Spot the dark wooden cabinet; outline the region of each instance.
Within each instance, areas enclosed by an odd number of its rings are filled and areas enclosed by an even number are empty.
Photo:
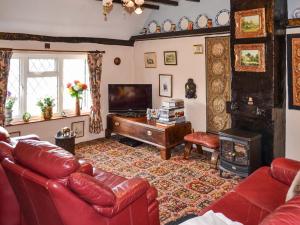
[[[219,133],[220,137],[220,171],[227,171],[232,172],[240,176],[245,177],[254,171],[262,165],[261,154],[261,136],[260,134],[247,131],[243,130],[233,129],[229,129],[223,131]]]
[[[149,121],[144,117],[137,118],[118,116],[113,114],[107,115],[107,123],[106,136],[108,139],[111,135],[111,133],[115,133],[146,143],[153,145],[159,148],[161,152],[161,157],[164,159],[169,159],[171,156],[171,148],[183,143],[184,137],[187,134],[191,133],[191,123],[189,122],[182,123],[170,126],[161,126],[157,124],[154,120]]]

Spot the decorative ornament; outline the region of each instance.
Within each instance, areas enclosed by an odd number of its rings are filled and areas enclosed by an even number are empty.
[[[144,4],[145,0],[121,0],[121,2],[125,11],[131,14],[131,13],[135,12],[138,15],[142,14],[143,11],[142,6]],[[107,15],[112,11],[113,5],[113,0],[103,0],[102,5],[103,3],[103,14],[105,17],[105,21],[107,21]]]
[[[118,57],[117,56],[114,60],[114,64],[116,65],[120,65],[121,63],[121,59]]]
[[[185,97],[189,99],[193,98],[197,98],[196,91],[196,85],[193,80],[194,79],[188,79],[187,83],[185,85]]]

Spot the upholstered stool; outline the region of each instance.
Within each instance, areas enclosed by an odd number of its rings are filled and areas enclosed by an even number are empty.
[[[216,168],[219,157],[219,144],[220,146],[219,136],[212,134],[211,134],[204,132],[197,132],[186,135],[184,138],[186,145],[185,143],[184,159],[188,159],[190,155],[193,145],[194,143],[197,147],[197,151],[201,154],[203,154],[202,146],[214,150],[211,157],[211,164],[213,164]]]

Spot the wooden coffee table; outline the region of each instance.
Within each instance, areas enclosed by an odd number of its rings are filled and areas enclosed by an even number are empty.
[[[109,138],[113,132],[114,133],[134,139],[157,147],[160,150],[161,158],[166,160],[171,157],[171,149],[176,146],[184,142],[184,136],[191,133],[191,123],[189,122],[182,123],[170,126],[163,126],[159,125],[153,120],[149,121],[144,117],[135,118],[119,116],[120,115],[109,114],[107,117],[107,128],[105,132],[106,137]]]

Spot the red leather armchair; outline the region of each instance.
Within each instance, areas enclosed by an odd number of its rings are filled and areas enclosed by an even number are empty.
[[[20,225],[21,223],[20,209],[17,200],[5,173],[1,164],[0,165],[0,203],[1,201],[0,208],[0,225]],[[0,126],[0,162],[7,157],[11,158],[14,147],[19,140],[25,140],[29,139],[34,140],[39,140],[39,137],[35,135],[31,135],[23,136],[15,138],[10,138],[9,134],[6,129]]]
[[[245,225],[300,225],[300,196],[298,195],[286,203],[285,200],[287,192],[295,176],[300,169],[300,162],[283,158],[278,158],[273,161],[271,167],[262,167],[256,171],[242,182],[232,191],[227,194],[221,199],[210,206],[201,212],[202,215],[209,210],[222,213],[229,218],[235,221],[241,222]]]
[[[159,214],[157,196],[157,192],[147,181],[137,178],[129,180],[102,170],[96,169],[92,170],[90,165],[81,166],[74,156],[66,151],[54,145],[44,142],[32,140],[23,140],[18,142],[11,155],[6,157],[1,163],[18,200],[24,219],[23,224],[30,225],[131,225],[159,225]]]

